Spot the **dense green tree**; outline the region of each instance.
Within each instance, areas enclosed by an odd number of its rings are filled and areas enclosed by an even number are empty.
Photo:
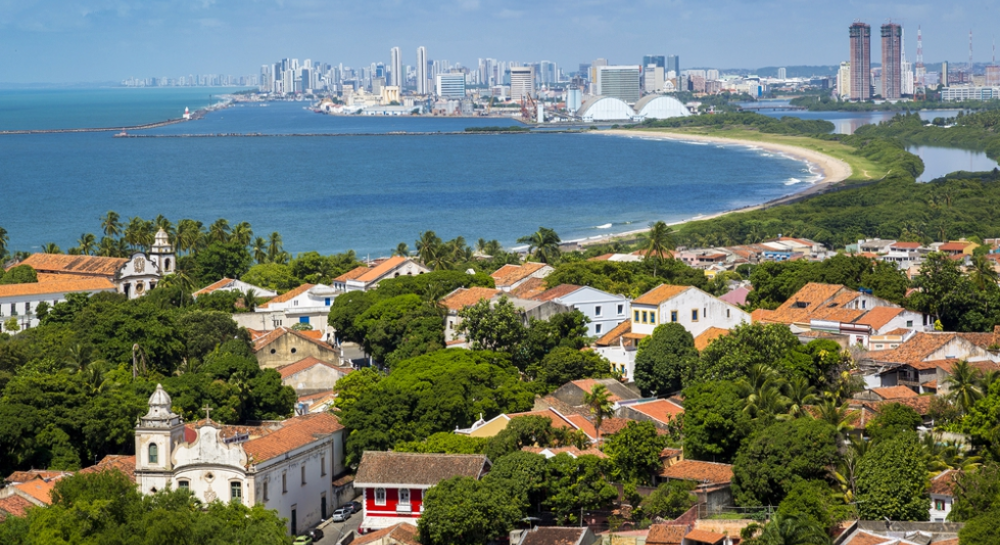
[[[751,426],[750,416],[744,411],[744,403],[740,397],[737,385],[727,380],[709,383],[697,384],[685,389],[683,393],[685,401],[684,428],[684,456],[689,459],[727,463],[731,462],[744,438],[749,434]]]
[[[1000,466],[993,461],[971,471],[965,471],[958,475],[953,488],[955,499],[949,517],[949,521],[962,522],[967,522],[985,513],[1000,509]]]
[[[699,353],[695,348],[693,336],[679,323],[666,323],[656,327],[651,335],[640,342],[635,361],[635,382],[644,395],[666,395],[680,390],[685,383],[690,380],[698,363]]]
[[[527,334],[522,317],[508,297],[502,295],[494,306],[484,300],[463,309],[458,314],[462,321],[457,330],[464,335],[471,341],[475,349],[514,353],[516,348],[523,340]]]
[[[588,440],[579,433],[568,429],[554,427],[550,418],[529,415],[512,418],[505,428],[489,440],[484,451],[491,460],[498,460],[511,453],[519,451],[525,446],[553,447],[577,445],[582,445]]]
[[[363,343],[364,350],[377,360],[391,365],[406,358],[441,349],[445,346],[443,317],[439,309],[424,302],[417,295],[409,294],[390,298],[377,302],[356,318],[354,325],[358,330],[364,332]],[[393,353],[400,348],[404,349],[402,354]]]
[[[667,436],[659,434],[655,426],[650,422],[639,422],[631,421],[622,429],[605,440],[603,450],[610,460],[611,464],[611,476],[618,482],[635,482],[641,484],[652,484],[657,470],[662,469],[660,454],[667,445]]]
[[[422,441],[413,441],[397,443],[392,450],[399,452],[436,453],[451,454],[483,454],[492,438],[471,437],[467,435],[457,434],[453,432],[439,432],[431,435]]]
[[[777,514],[765,525],[759,535],[747,541],[747,545],[828,545],[832,542],[826,530],[821,524],[806,516],[787,515]]]
[[[328,324],[334,328],[337,338],[342,342],[352,342],[360,344],[364,341],[364,330],[355,325],[355,320],[369,309],[375,303],[375,297],[371,292],[353,291],[339,295],[332,303],[328,318]]]
[[[244,342],[249,342],[245,331],[242,331],[229,314],[217,311],[206,311],[197,310],[181,314],[176,321],[186,348],[186,359],[201,359],[217,346],[233,339],[243,337]]]
[[[837,458],[837,447],[833,428],[825,422],[808,418],[802,418],[771,425],[748,438],[739,449],[733,465],[733,493],[738,504],[745,506],[758,506],[777,505],[783,500],[797,482],[822,479],[827,476],[827,467],[833,464]]]
[[[284,292],[299,286],[303,282],[292,274],[292,268],[288,265],[273,263],[265,263],[252,266],[240,279],[245,282],[257,286],[279,292]]]
[[[912,521],[926,521],[929,516],[927,497],[928,479],[923,457],[923,452],[915,434],[906,433],[882,440],[872,445],[857,466],[857,491],[858,511],[862,520],[879,520],[887,517],[891,520]]]
[[[197,253],[196,261],[199,267],[200,283],[205,285],[223,278],[241,278],[249,271],[252,259],[247,248],[236,243],[215,241]]]
[[[836,524],[851,517],[851,508],[835,495],[829,484],[821,480],[799,480],[793,484],[784,500],[779,504],[777,514],[786,517],[790,516],[809,519],[817,525],[827,531],[831,530]]]
[[[543,502],[543,506],[551,510],[560,524],[576,525],[580,523],[579,515],[582,511],[606,508],[618,495],[617,490],[607,482],[604,476],[606,472],[606,463],[596,456],[586,455],[574,458],[565,453],[560,453],[549,460],[548,494]]]
[[[337,397],[334,401],[334,406],[339,410],[346,410],[358,400],[364,394],[375,387],[383,377],[377,370],[367,367],[355,371],[339,379],[333,388],[337,393]]]
[[[424,501],[424,510],[418,522],[421,543],[429,545],[477,545],[506,536],[522,517],[526,506],[523,499],[506,488],[491,481],[481,481],[467,477],[456,477],[443,481],[427,491]]]
[[[38,283],[37,271],[29,265],[18,265],[6,271],[0,278],[0,285],[20,284],[29,283]]]
[[[697,497],[693,492],[697,484],[693,481],[671,480],[660,485],[648,496],[643,499],[641,505],[644,515],[651,518],[658,517],[668,520],[675,519],[686,512],[697,503]]]
[[[890,403],[880,407],[879,413],[865,428],[866,433],[875,441],[894,437],[907,432],[916,432],[918,426],[923,423],[921,416],[909,406],[898,403]]]
[[[570,381],[586,378],[606,378],[611,376],[610,369],[610,362],[598,353],[591,351],[583,351],[569,347],[558,347],[544,357],[539,363],[528,366],[526,374],[534,378],[536,382],[544,386],[544,392],[551,391]]]
[[[580,350],[588,345],[587,338],[589,319],[578,310],[555,314],[544,320],[529,318],[522,340],[514,349],[512,360],[515,366],[524,372],[533,364],[540,362],[551,352],[560,347]]]
[[[742,324],[731,330],[730,334],[718,338],[704,349],[695,373],[696,380],[733,380],[748,376],[754,366],[764,365],[773,369],[784,378],[804,377],[812,384],[821,384],[827,380],[827,375],[841,363],[840,348],[836,343],[824,340],[813,341],[803,346],[788,327],[781,324],[758,324]]]
[[[997,542],[997,528],[1000,527],[1000,509],[993,509],[991,510],[979,513],[974,517],[968,520],[958,532],[960,545],[991,545]]]

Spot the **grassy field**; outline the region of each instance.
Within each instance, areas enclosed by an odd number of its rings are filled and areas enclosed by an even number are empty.
[[[753,130],[742,128],[730,128],[716,129],[705,127],[691,127],[674,129],[635,129],[645,132],[665,132],[679,134],[691,134],[720,137],[752,142],[768,142],[793,146],[816,151],[844,161],[852,168],[852,174],[847,181],[869,181],[883,178],[888,172],[885,168],[870,160],[856,154],[854,148],[839,142],[822,140],[803,136],[791,136],[763,133]]]

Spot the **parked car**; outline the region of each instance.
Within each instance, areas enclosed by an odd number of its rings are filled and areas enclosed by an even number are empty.
[[[362,508],[362,504],[357,501],[353,501],[349,504],[352,506],[353,512],[361,512]]]
[[[347,520],[351,515],[351,509],[346,507],[341,507],[334,511],[331,519],[335,522],[343,522]]]
[[[295,538],[293,545],[312,545],[314,541],[312,538],[306,535],[302,535]]]
[[[306,534],[315,541],[319,541],[323,539],[324,535],[323,531],[317,528],[308,531]]]

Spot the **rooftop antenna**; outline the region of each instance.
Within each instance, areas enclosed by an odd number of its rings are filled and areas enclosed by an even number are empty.
[[[921,68],[924,66],[923,59],[922,34],[922,29],[918,24],[917,44],[917,48],[916,67]]]

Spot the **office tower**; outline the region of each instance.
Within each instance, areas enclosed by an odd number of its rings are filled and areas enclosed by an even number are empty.
[[[665,77],[664,68],[651,63],[645,67],[643,74],[643,88],[646,93],[652,93],[661,92],[663,89],[665,81]]]
[[[662,68],[666,69],[665,57],[661,55],[645,55],[643,58],[642,66],[647,67],[651,65]]]
[[[417,50],[416,79],[416,92],[420,95],[425,95],[429,93],[428,85],[427,66],[427,55],[425,46],[420,46]]]
[[[590,72],[590,81],[596,84],[597,76],[597,72],[598,68],[609,65],[607,59],[599,58],[591,63]]]
[[[262,65],[260,72],[260,81],[259,90],[266,93],[271,91],[273,86],[272,79],[272,65]]]
[[[783,68],[778,68],[777,73],[777,79],[782,80],[788,79],[787,78],[787,72],[786,68],[782,67]]]
[[[511,95],[512,100],[516,101],[520,101],[525,97],[534,97],[534,71],[532,67],[523,67],[511,66],[509,72]]]
[[[401,55],[401,51],[399,47],[393,47],[390,52],[390,58],[391,56],[389,80],[391,86],[395,86],[402,87],[404,75],[402,70]]]
[[[449,74],[440,74],[436,76],[436,93],[439,97],[444,98],[460,99],[465,97],[466,93],[465,88],[465,75],[460,73],[453,73]]]
[[[902,80],[901,73],[901,48],[902,30],[899,24],[889,23],[881,26],[882,50],[882,98],[887,99],[898,99],[901,95]]]
[[[666,72],[674,71],[674,77],[680,77],[679,56],[677,55],[669,55],[666,60]]]
[[[850,96],[852,100],[865,101],[871,99],[870,39],[871,28],[868,24],[857,22],[850,26],[850,53],[851,79]]]
[[[558,80],[557,68],[556,64],[550,61],[542,61],[539,65],[539,78],[541,83],[545,84],[556,83]]]
[[[850,62],[841,62],[837,77],[837,93],[840,98],[849,100],[851,97],[851,66]]]
[[[948,87],[950,82],[948,61],[942,62],[940,78],[940,82],[943,87]]]
[[[605,66],[597,68],[597,76],[596,87],[598,95],[618,98],[627,103],[636,103],[640,97],[640,67],[635,65],[630,66]]]

